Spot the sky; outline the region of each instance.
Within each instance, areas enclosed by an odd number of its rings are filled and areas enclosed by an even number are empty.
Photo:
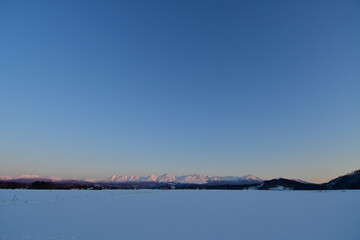
[[[278,177],[300,178],[306,180],[330,179],[360,168],[360,1],[330,0],[300,1],[277,0],[273,1],[149,0],[124,1],[106,0],[44,1],[0,0],[0,175],[34,174],[67,178],[88,178],[103,179],[115,174],[129,175],[172,174],[242,175],[251,174],[267,179]]]

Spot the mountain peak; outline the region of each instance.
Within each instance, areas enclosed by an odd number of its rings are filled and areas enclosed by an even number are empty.
[[[37,175],[20,175],[14,178],[19,179],[30,179],[43,178],[41,176]]]

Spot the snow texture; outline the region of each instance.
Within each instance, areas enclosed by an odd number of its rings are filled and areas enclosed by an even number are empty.
[[[56,190],[0,190],[0,240],[61,240],[76,240],[80,239],[89,240],[104,240],[127,239],[131,240],[156,239],[189,239],[262,240],[360,240],[360,234],[360,191],[252,191],[184,190],[104,190],[100,191],[70,190],[66,191]]]

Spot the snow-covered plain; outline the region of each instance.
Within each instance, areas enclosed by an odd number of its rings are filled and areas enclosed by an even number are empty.
[[[360,240],[360,191],[228,191],[206,190],[104,190],[100,191],[78,190],[57,191],[53,190],[0,190],[0,240],[15,240],[19,239],[34,240],[53,240],[64,239],[75,240],[82,239],[86,240],[165,239],[189,239],[264,240]]]

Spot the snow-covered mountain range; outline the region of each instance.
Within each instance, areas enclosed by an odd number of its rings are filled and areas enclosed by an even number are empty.
[[[14,176],[0,176],[0,181],[12,181],[28,183],[36,181],[43,181],[62,182],[68,181],[83,182],[96,182],[96,180],[91,179],[87,178],[83,179],[64,179],[52,176],[48,176],[30,175],[19,175],[19,176],[12,177]]]
[[[87,178],[83,179],[63,179],[51,176],[27,175],[22,175],[14,177],[8,176],[0,176],[0,181],[10,181],[14,180],[23,182],[38,181],[44,181],[49,180],[54,182],[69,181],[95,182],[121,183],[136,182],[146,182],[169,183],[183,183],[200,184],[204,184],[214,182],[235,182],[243,184],[249,184],[260,183],[264,181],[260,178],[252,175],[246,175],[241,177],[229,176],[214,176],[194,174],[178,176],[171,174],[164,174],[159,176],[153,175],[145,176],[134,176],[114,175],[106,179],[99,181]]]
[[[51,176],[27,175],[22,175],[14,177],[10,176],[0,176],[0,188],[9,189],[21,188],[28,189],[224,189],[241,190],[245,189],[276,190],[284,189],[293,190],[322,190],[345,189],[360,189],[360,170],[357,170],[334,179],[326,183],[318,184],[304,181],[300,179],[295,179],[279,178],[268,180],[264,180],[252,175],[246,175],[241,177],[231,176],[214,176],[194,174],[178,176],[171,174],[164,174],[159,176],[151,175],[145,177],[141,176],[132,176],[114,175],[106,179],[100,181],[87,178],[77,179],[63,179]]]
[[[32,181],[36,181],[49,180],[54,182],[63,180],[63,179],[56,177],[52,176],[48,176],[30,175],[20,175],[15,177],[9,176],[0,176],[0,180],[4,181],[19,180],[28,181],[26,180]]]
[[[260,178],[252,175],[241,176],[243,177],[227,176],[213,176],[194,174],[187,175],[177,176],[170,174],[165,174],[160,176],[150,175],[146,177],[136,176],[132,176],[114,175],[107,179],[103,180],[105,182],[121,183],[122,182],[148,182],[171,183],[186,183],[203,184],[211,182],[238,182],[250,184],[255,183],[260,183],[264,181]]]

